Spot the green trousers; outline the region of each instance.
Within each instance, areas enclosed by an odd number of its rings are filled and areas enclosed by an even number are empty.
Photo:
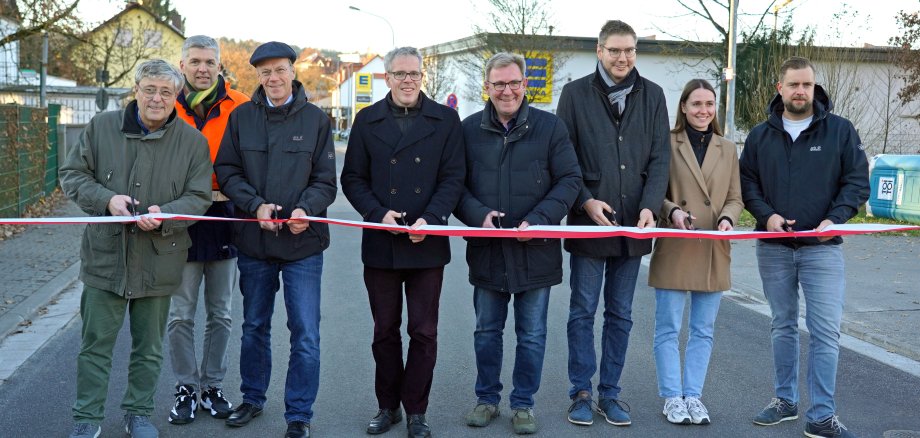
[[[150,416],[154,411],[154,397],[163,359],[163,340],[170,304],[170,296],[127,299],[113,293],[84,285],[81,301],[82,337],[81,349],[77,359],[77,389],[76,400],[73,406],[73,415],[75,422],[102,423],[104,416],[104,410],[112,362],[113,349],[127,310],[132,344],[128,368],[127,388],[121,404],[122,409],[131,414]]]

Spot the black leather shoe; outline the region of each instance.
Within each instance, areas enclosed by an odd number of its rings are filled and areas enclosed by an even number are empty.
[[[250,403],[243,403],[237,407],[230,416],[226,419],[225,424],[232,427],[241,427],[247,424],[254,418],[258,416],[262,413],[262,408],[257,407]]]
[[[408,415],[407,425],[409,438],[427,438],[431,437],[430,428],[426,421],[424,414],[414,414],[412,415]]]
[[[369,423],[366,432],[373,435],[380,434],[388,431],[392,425],[399,423],[402,419],[401,409],[397,408],[398,409],[380,409],[374,418]]]
[[[310,424],[300,421],[293,421],[288,423],[288,427],[284,438],[310,438]]]

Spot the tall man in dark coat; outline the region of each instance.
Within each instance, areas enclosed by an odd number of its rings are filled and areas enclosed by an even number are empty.
[[[239,250],[240,289],[243,296],[243,319],[240,361],[242,402],[226,420],[228,426],[241,427],[263,412],[272,366],[270,330],[275,297],[279,287],[279,272],[283,279],[285,305],[291,345],[284,394],[287,438],[309,437],[312,408],[319,386],[320,347],[320,290],[324,250],[329,246],[328,225],[297,218],[325,215],[336,194],[335,155],[329,119],[324,112],[307,101],[303,85],[294,79],[293,61],[297,58],[294,50],[284,43],[270,42],[257,47],[250,59],[260,79],[260,85],[250,101],[239,106],[231,114],[214,166],[219,185],[234,205],[237,216],[260,221],[234,223],[234,240]],[[288,221],[282,224],[273,218]]]
[[[596,71],[564,86],[556,112],[566,123],[581,166],[584,184],[566,223],[572,225],[622,225],[642,228],[655,225],[654,213],[663,201],[668,182],[670,151],[667,109],[662,88],[641,76],[635,67],[637,40],[634,30],[624,22],[613,20],[603,26],[598,38]],[[623,369],[631,325],[631,308],[641,257],[652,250],[651,239],[615,238],[600,239],[571,239],[565,241],[565,249],[571,253],[571,297],[568,327],[570,396],[573,400],[568,416],[570,422],[581,425],[593,424],[591,380],[597,370],[593,335],[594,317],[603,288],[604,313],[597,410],[611,424],[624,426],[631,424],[627,406],[619,401],[619,380]]]
[[[365,221],[396,225],[410,225],[413,230],[426,224],[445,225],[462,192],[465,172],[464,153],[459,117],[455,111],[430,99],[421,92],[422,56],[415,47],[401,47],[391,51],[384,58],[386,84],[391,90],[385,98],[358,113],[353,125],[341,177],[343,192]],[[376,364],[375,387],[379,410],[366,429],[368,434],[381,434],[401,420],[400,402],[406,410],[409,437],[428,437],[431,433],[425,417],[436,358],[438,313],[444,266],[451,260],[448,237],[364,229],[362,241],[362,261],[374,327],[372,349]],[[411,339],[404,364],[400,330],[404,289],[408,316],[407,331]]]
[[[552,114],[527,106],[526,62],[521,55],[500,52],[487,61],[485,86],[489,96],[484,110],[467,117],[462,124],[467,151],[467,169],[466,190],[457,209],[457,217],[471,227],[525,229],[531,225],[558,225],[571,207],[581,185],[579,165],[564,123]],[[520,434],[532,434],[538,430],[533,413],[534,395],[540,386],[546,339],[547,312],[550,288],[562,282],[561,242],[557,239],[468,238],[467,259],[476,317],[474,340],[477,368],[476,393],[477,405],[467,417],[467,425],[475,427],[487,426],[498,414],[501,395],[502,336],[510,301],[514,298],[514,316],[517,341],[510,399],[513,430]]]

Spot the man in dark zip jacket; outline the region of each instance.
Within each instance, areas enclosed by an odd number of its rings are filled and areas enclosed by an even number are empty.
[[[612,20],[604,25],[599,34],[597,49],[598,62],[594,72],[565,85],[560,97],[557,114],[566,124],[580,164],[584,183],[567,219],[568,225],[619,225],[643,228],[655,226],[654,213],[660,210],[668,184],[671,147],[666,101],[661,87],[640,75],[636,67],[637,37],[632,27],[622,21]],[[631,315],[633,298],[642,256],[652,251],[652,240],[612,237],[596,239],[567,239],[563,245],[571,254],[571,296],[567,330],[568,340],[568,372],[571,385],[568,394],[572,401],[567,419],[574,424],[591,426],[595,409],[610,425],[625,426],[631,424],[628,405],[621,402],[619,381],[623,370],[632,322]],[[591,380],[599,368],[594,345],[594,317],[603,291],[604,319],[596,406],[593,401]]]
[[[756,230],[767,232],[821,230],[833,224],[843,224],[856,214],[869,195],[868,165],[863,146],[851,121],[830,113],[833,105],[824,90],[815,83],[815,68],[808,59],[793,56],[781,65],[777,96],[770,103],[768,120],[754,127],[747,138],[740,160],[741,187],[744,204],[757,221]],[[809,330],[808,388],[811,404],[806,413],[805,435],[812,437],[854,437],[837,419],[834,399],[839,348],[840,325],[844,301],[845,275],[841,236],[833,237],[760,239],[756,250],[764,294],[771,306],[775,397],[753,420],[757,425],[771,425],[798,418],[799,337],[798,333],[799,287],[806,301],[806,324]]]
[[[240,289],[243,296],[243,330],[240,359],[241,390],[244,400],[226,420],[227,426],[242,427],[263,411],[272,365],[270,331],[275,295],[279,288],[279,272],[284,281],[284,297],[291,336],[291,347],[284,393],[287,428],[286,438],[309,437],[313,403],[318,392],[320,357],[320,286],[324,251],[329,245],[328,225],[296,218],[311,216],[324,217],[336,194],[335,155],[329,119],[323,111],[307,102],[303,86],[294,79],[293,63],[297,55],[287,44],[271,41],[258,47],[249,61],[255,67],[261,84],[249,101],[232,111],[214,166],[222,192],[233,202],[238,217],[257,218],[260,222],[238,222],[234,224],[235,242],[239,250]]]
[[[578,162],[563,122],[550,113],[528,106],[526,96],[527,88],[525,59],[519,55],[499,52],[487,62],[485,87],[490,97],[483,111],[472,114],[463,121],[463,132],[466,145],[467,168],[466,189],[456,210],[457,217],[469,227],[526,229],[529,225],[558,225],[571,207],[581,185]],[[517,434],[533,434],[538,429],[533,415],[534,396],[540,385],[546,339],[547,312],[550,288],[562,282],[562,257],[560,240],[553,239],[466,238],[470,283],[474,286],[473,299],[476,317],[474,340],[477,369],[476,389],[477,405],[467,417],[467,425],[475,427],[487,426],[498,414],[501,395],[502,334],[508,311],[508,306],[513,296],[515,329],[517,341],[512,381],[514,385],[509,397],[513,429]]]

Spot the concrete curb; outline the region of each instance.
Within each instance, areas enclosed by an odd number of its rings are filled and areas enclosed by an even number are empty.
[[[915,361],[920,362],[920,351],[917,347],[889,339],[867,328],[865,324],[857,320],[848,319],[845,314],[841,322],[841,333],[848,335],[879,347],[893,353]],[[753,286],[735,281],[731,290],[736,293],[750,300],[762,305],[769,306],[761,290]],[[804,303],[800,304],[800,312],[804,315]]]
[[[4,314],[0,316],[0,339],[4,339],[17,329],[22,322],[32,320],[41,308],[48,305],[51,299],[73,284],[78,279],[80,267],[79,262],[72,265],[47,283],[39,288],[27,298],[16,305]]]

